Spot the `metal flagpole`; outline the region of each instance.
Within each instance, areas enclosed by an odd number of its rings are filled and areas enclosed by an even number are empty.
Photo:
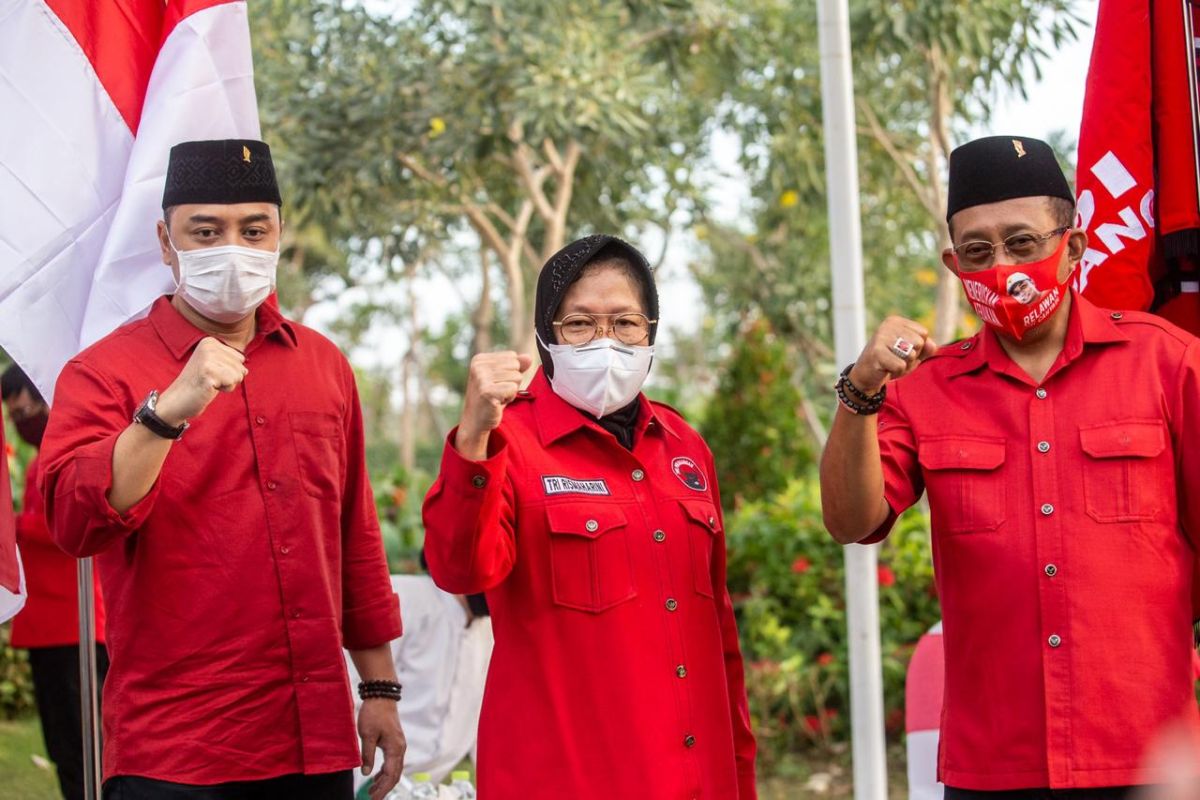
[[[818,21],[832,281],[835,350],[839,366],[855,360],[866,343],[856,133],[847,0],[818,0]],[[849,545],[844,552],[850,670],[852,747],[855,800],[887,800],[887,785],[877,573],[877,546]]]
[[[83,750],[84,800],[99,800],[101,784],[100,734],[99,729],[98,674],[96,654],[93,558],[79,559],[77,569],[78,603],[79,610],[80,694]]]

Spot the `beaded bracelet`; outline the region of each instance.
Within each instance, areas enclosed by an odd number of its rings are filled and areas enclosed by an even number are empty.
[[[873,395],[869,395],[854,385],[849,379],[849,373],[855,364],[851,364],[844,369],[834,387],[839,401],[850,411],[858,415],[873,415],[879,413],[884,403],[886,396],[886,386],[882,387],[879,392]]]
[[[376,698],[400,701],[402,697],[402,686],[398,682],[383,680],[372,680],[359,682],[357,689],[359,697],[363,700]]]

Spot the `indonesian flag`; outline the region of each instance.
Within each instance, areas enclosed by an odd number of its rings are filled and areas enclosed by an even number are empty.
[[[1089,248],[1083,258],[1079,279],[1082,292],[1100,306],[1141,310],[1188,292],[1185,302],[1194,307],[1200,284],[1192,273],[1200,246],[1200,166],[1197,105],[1195,24],[1200,18],[1188,0],[1100,0],[1079,143],[1077,179],[1079,224],[1089,233]],[[1176,315],[1170,306],[1158,311],[1200,334],[1200,314]]]
[[[16,0],[0,7],[0,176],[0,343],[50,401],[60,368],[80,350],[146,310],[155,299],[174,288],[170,270],[162,263],[155,231],[170,146],[185,140],[260,137],[252,64],[246,3],[222,0],[62,0]]]
[[[26,592],[24,577],[16,542],[16,530],[8,462],[9,458],[7,446],[4,439],[4,426],[0,423],[0,622],[7,621],[17,614],[25,604]]]
[[[918,642],[909,664],[906,677],[905,698],[907,761],[910,800],[941,800],[944,788],[937,778],[939,745],[945,681],[944,649],[942,639],[942,624],[939,620]]]

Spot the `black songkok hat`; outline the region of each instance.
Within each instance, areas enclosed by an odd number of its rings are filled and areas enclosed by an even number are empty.
[[[254,202],[266,202],[282,205],[269,145],[261,141],[245,139],[185,141],[171,148],[164,189],[162,204],[164,209],[181,204],[232,204]]]
[[[975,140],[958,147],[950,154],[947,220],[959,211],[970,207],[1024,197],[1060,197],[1074,204],[1075,198],[1051,147],[1043,141],[1027,137],[993,136]]]
[[[537,345],[547,377],[553,377],[553,363],[549,353],[540,343],[554,344],[555,338],[552,324],[555,315],[569,287],[588,264],[613,257],[626,258],[640,275],[646,303],[646,314],[651,319],[658,319],[659,303],[653,272],[645,256],[632,245],[615,236],[604,234],[596,234],[575,241],[565,246],[548,260],[539,274],[535,299],[535,328],[541,340]],[[651,324],[650,341],[653,344],[657,331],[657,324]]]

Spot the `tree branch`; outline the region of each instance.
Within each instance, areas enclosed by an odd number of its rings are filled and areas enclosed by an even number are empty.
[[[936,219],[941,211],[932,205],[933,200],[929,187],[922,182],[911,165],[910,159],[906,158],[899,150],[891,136],[882,125],[878,117],[868,103],[861,101],[857,104],[861,113],[868,123],[866,131],[876,140],[889,156],[907,183],[928,213]]]

